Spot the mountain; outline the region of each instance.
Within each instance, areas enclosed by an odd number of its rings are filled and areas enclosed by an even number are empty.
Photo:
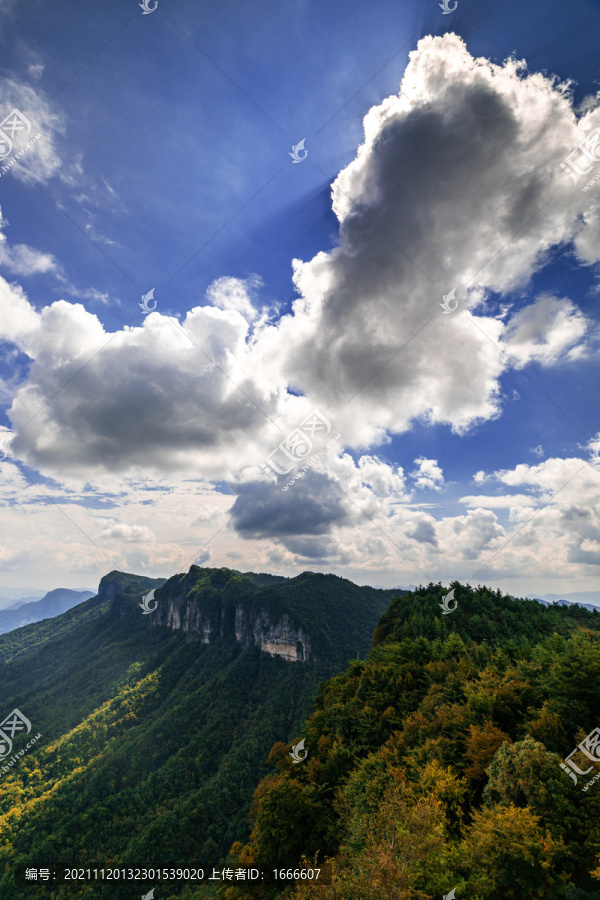
[[[15,601],[9,598],[0,598],[0,608],[8,610],[12,610],[18,608],[26,603],[31,603],[42,598],[38,595],[23,597]]]
[[[19,605],[0,611],[0,635],[28,624],[59,615],[93,596],[93,592],[88,590],[78,591],[58,588],[48,592],[41,599],[30,602],[17,601]]]
[[[32,602],[39,599],[43,596],[44,591],[32,588],[12,588],[4,586],[0,586],[0,609],[4,609],[9,607],[18,602]]]
[[[527,595],[529,599],[535,599],[546,604],[561,603],[576,603],[583,606],[587,609],[600,608],[600,591],[584,591],[582,592],[575,592],[560,594],[543,594],[540,596]]]
[[[585,591],[583,592],[576,592],[561,594],[544,594],[543,599],[549,602],[558,602],[577,603],[582,605],[589,609],[590,607],[600,607],[600,591]]]
[[[574,601],[561,599],[554,601],[545,601],[554,603],[560,606],[567,606],[578,605],[590,611],[595,611],[600,613],[600,606],[594,604],[582,603],[578,601]]]
[[[273,743],[295,739],[322,681],[344,670],[347,660],[368,652],[374,627],[396,592],[358,586],[337,576],[306,572],[294,578],[192,566],[189,572],[164,580],[113,572],[101,579],[98,594],[58,617],[30,625],[0,637],[0,680],[5,718],[16,707],[26,716],[39,740],[4,771],[0,760],[0,830],[0,899],[49,896],[41,885],[14,886],[14,866],[105,866],[110,865],[218,866],[233,842],[249,838],[247,815],[255,786],[271,768],[266,758]],[[128,898],[156,885],[109,883],[89,889],[95,897]],[[80,897],[79,886],[53,885],[53,897]],[[181,882],[169,884],[169,897],[193,897]],[[17,754],[27,746],[25,734],[14,737]],[[140,608],[143,595],[155,593],[144,601],[151,614]]]
[[[417,590],[417,586],[412,584],[408,586],[397,586],[392,589],[396,592],[404,592],[402,593],[411,592]],[[387,589],[380,585],[372,585],[376,588]]]
[[[294,578],[260,576],[233,572],[227,569],[215,570],[192,566],[188,574],[175,576],[155,595],[158,605],[150,620],[152,625],[163,625],[182,632],[206,645],[218,637],[234,638],[244,649],[255,645],[272,656],[279,656],[289,661],[309,661],[320,664],[324,671],[345,665],[349,655],[368,650],[371,634],[380,614],[398,592],[358,586],[337,576],[306,572]]]
[[[344,672],[321,686],[308,720],[298,734],[308,753],[306,765],[293,764],[284,741],[274,744],[269,757],[273,768],[257,787],[250,817],[252,828],[250,840],[232,845],[228,866],[254,866],[261,870],[297,868],[304,857],[314,867],[330,859],[336,879],[336,890],[300,883],[291,894],[264,883],[253,896],[309,900],[319,891],[321,897],[404,900],[452,895],[490,900],[522,900],[526,898],[600,900],[600,789],[592,779],[600,770],[592,751],[600,718],[600,616],[574,604],[548,606],[453,582],[455,611],[445,615],[440,606],[447,589],[433,584],[393,601],[375,629],[372,649],[365,660],[352,660]],[[227,888],[227,900],[246,897],[241,885]],[[589,734],[587,757],[577,748]],[[572,753],[575,771],[564,762]]]

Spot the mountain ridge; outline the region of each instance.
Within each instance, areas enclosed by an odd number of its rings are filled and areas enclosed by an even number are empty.
[[[188,573],[174,576],[154,592],[155,610],[149,617],[151,625],[183,631],[188,639],[209,643],[218,636],[229,635],[244,647],[256,645],[266,652],[294,661],[313,659],[337,658],[343,663],[329,634],[332,619],[337,619],[338,637],[344,644],[358,650],[360,646],[357,636],[344,620],[344,604],[353,600],[361,604],[366,621],[375,624],[380,611],[398,592],[391,590],[380,590],[366,586],[359,587],[348,580],[329,574],[305,572],[293,577],[247,575],[224,567],[217,569],[192,566]],[[113,613],[123,614],[123,599],[113,602]],[[345,591],[343,602],[338,602],[339,589]]]
[[[76,605],[94,596],[93,592],[88,590],[77,591],[69,589],[57,588],[48,592],[40,599],[18,604],[15,608],[0,610],[0,635],[26,625],[56,616],[67,611]]]
[[[165,580],[112,571],[102,578],[96,595],[62,615],[0,636],[0,673],[7,712],[17,706],[44,738],[1,778],[0,819],[7,824],[0,853],[0,897],[23,900],[37,896],[34,884],[16,891],[11,873],[14,864],[35,866],[34,857],[51,866],[71,866],[78,860],[137,864],[148,857],[148,848],[159,848],[163,865],[217,865],[234,841],[248,837],[247,813],[258,779],[269,772],[268,753],[275,742],[293,740],[309,712],[320,682],[343,670],[348,660],[369,652],[374,625],[391,600],[388,592],[359,587],[341,578],[310,573],[279,579],[229,570],[191,567],[190,571]],[[295,659],[264,651],[254,637],[287,615],[291,626],[304,632],[314,653]],[[169,604],[212,616],[217,626],[203,643],[202,632],[161,624],[160,616],[168,616]],[[140,610],[141,597],[153,588],[158,611],[154,618]],[[130,897],[130,886],[105,885],[103,897]],[[239,622],[236,635],[236,604],[255,621]],[[57,898],[78,896],[57,885]],[[24,745],[24,738],[14,743],[17,753]]]
[[[551,604],[564,602],[573,604],[574,603],[581,605],[588,609],[593,608],[600,608],[600,591],[583,591],[579,592],[572,592],[559,594],[549,593],[540,595],[542,596],[527,595],[527,599],[535,599]]]

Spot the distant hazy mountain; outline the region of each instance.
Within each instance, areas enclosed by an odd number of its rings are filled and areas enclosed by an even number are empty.
[[[34,602],[40,599],[44,595],[42,593],[29,596],[26,596],[14,601],[9,598],[0,598],[0,609],[16,609],[24,604]]]
[[[528,599],[534,599],[543,602],[546,606],[555,603],[561,605],[578,604],[590,610],[600,609],[600,591],[585,591],[581,592],[573,592],[561,594],[543,594],[539,596],[527,595]]]
[[[386,590],[403,591],[417,591],[417,585],[401,586],[397,586],[391,589],[381,585],[372,585],[373,588],[378,589]]]
[[[44,596],[44,591],[36,588],[12,588],[0,585],[0,610],[13,607],[18,603],[34,602]]]
[[[26,625],[59,615],[95,595],[93,591],[85,590],[79,591],[58,588],[49,592],[40,599],[27,602],[27,598],[17,602],[10,608],[0,610],[0,635]]]
[[[526,595],[527,599],[534,599],[544,603],[544,605],[550,605],[554,603],[563,604],[571,604],[576,603],[592,611],[597,608],[600,610],[600,591],[584,591],[559,594],[552,593],[537,595],[530,594]],[[394,589],[414,592],[418,589],[416,585],[409,585],[408,587],[400,586]],[[372,586],[376,588],[380,588],[383,586],[377,585]]]

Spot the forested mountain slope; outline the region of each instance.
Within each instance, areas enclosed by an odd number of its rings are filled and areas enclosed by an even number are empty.
[[[233,841],[248,839],[247,814],[254,788],[271,767],[265,760],[274,742],[292,740],[309,712],[320,681],[344,669],[348,659],[368,651],[374,628],[394,593],[359,586],[340,578],[309,573],[288,579],[195,567],[166,581],[114,572],[102,579],[98,595],[55,619],[31,625],[0,637],[0,678],[4,716],[17,706],[43,737],[0,777],[0,898],[132,897],[142,893],[137,884],[14,886],[14,866],[50,867],[165,866],[218,865]],[[193,897],[195,890],[178,883],[169,885],[169,897]],[[155,595],[146,602],[152,613],[144,615],[139,602],[152,588]],[[15,737],[15,751],[25,746],[26,735]],[[302,641],[307,652],[291,660]]]
[[[549,607],[454,583],[455,612],[445,615],[440,607],[445,590],[434,584],[392,602],[375,631],[373,648],[366,660],[352,660],[344,673],[323,684],[303,733],[308,756],[304,764],[293,765],[283,744],[274,745],[269,759],[275,768],[259,785],[251,812],[252,840],[232,846],[231,863],[273,868],[297,866],[302,857],[334,860],[336,884],[331,887],[300,886],[292,896],[297,900],[312,896],[330,900],[435,900],[455,889],[457,899],[499,900],[600,898],[600,785],[583,790],[600,766],[579,752],[572,760],[588,775],[575,782],[559,765],[600,722],[600,614],[577,607]],[[226,898],[246,896],[242,888],[232,887]],[[276,888],[263,886],[261,896],[278,896]],[[595,754],[593,737],[588,749]]]

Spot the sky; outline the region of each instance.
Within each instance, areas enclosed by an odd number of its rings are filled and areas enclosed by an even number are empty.
[[[91,588],[112,569],[166,578],[195,564],[293,576],[308,569],[387,587],[434,582],[484,584],[517,595],[600,590],[600,407],[598,403],[600,260],[600,0],[532,3],[417,0],[331,3],[303,0],[243,4],[161,0],[91,3],[0,0],[0,585],[13,589]]]

